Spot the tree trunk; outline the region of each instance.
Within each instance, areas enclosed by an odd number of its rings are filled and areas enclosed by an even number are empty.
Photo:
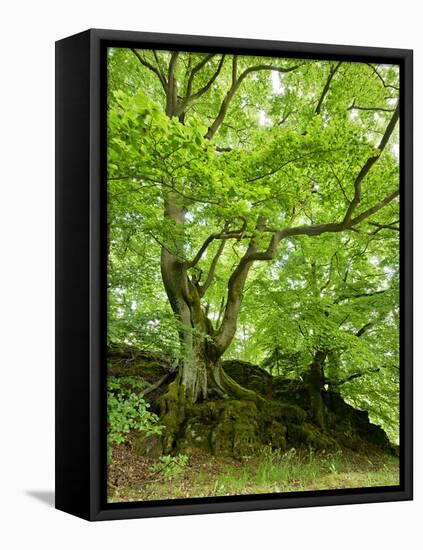
[[[314,422],[321,428],[324,429],[326,424],[326,407],[323,400],[322,393],[325,379],[323,366],[327,356],[327,351],[323,350],[318,350],[315,354],[307,377],[305,382],[308,390],[311,410]]]
[[[165,217],[174,223],[172,249],[169,243],[164,243],[161,253],[161,271],[164,287],[174,314],[179,324],[180,358],[177,378],[169,387],[169,391],[162,397],[161,404],[162,422],[165,426],[164,442],[165,452],[170,452],[188,408],[198,401],[205,399],[213,391],[224,393],[220,386],[220,369],[219,356],[212,340],[213,328],[202,308],[198,289],[188,275],[186,262],[183,257],[183,228],[185,212],[177,197],[168,195],[165,199]]]

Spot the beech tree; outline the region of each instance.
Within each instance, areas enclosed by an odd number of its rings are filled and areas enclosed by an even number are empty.
[[[168,447],[191,403],[210,398],[256,399],[252,392],[234,382],[221,368],[221,358],[234,348],[240,316],[249,315],[249,328],[269,323],[282,335],[289,329],[282,322],[304,303],[296,299],[294,308],[286,302],[279,320],[251,308],[242,312],[247,283],[261,279],[254,302],[269,300],[269,273],[285,279],[278,291],[286,292],[286,280],[301,280],[297,252],[312,242],[302,268],[313,271],[315,309],[323,298],[322,286],[333,287],[329,270],[318,272],[318,254],[325,236],[335,235],[338,254],[348,264],[346,240],[374,234],[381,238],[398,230],[399,171],[398,160],[399,80],[397,67],[355,63],[244,56],[110,48],[108,70],[109,338],[124,342],[141,341],[147,333],[150,343],[158,340],[178,361],[178,374],[162,401],[163,422],[167,426]],[[326,380],[323,366],[342,358],[332,336],[325,345],[314,345],[308,370],[317,397]],[[343,302],[342,290],[333,288],[332,307]],[[326,305],[320,308],[320,326],[329,323]],[[387,255],[397,255],[397,241],[388,240]],[[362,327],[350,326],[350,330],[367,332],[365,318]],[[361,290],[366,294],[383,290],[377,286]],[[384,262],[383,246],[378,249],[378,262]]]

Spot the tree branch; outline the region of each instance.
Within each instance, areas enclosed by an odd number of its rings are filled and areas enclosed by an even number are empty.
[[[219,75],[223,66],[225,55],[222,55],[220,61],[216,70],[207,83],[195,93],[191,94],[191,86],[189,89],[190,93],[186,95],[186,96],[179,104],[176,110],[176,113],[179,117],[189,104],[198,99],[208,91],[212,85]]]
[[[253,236],[250,241],[249,245],[243,257],[242,257],[233,271],[228,281],[227,299],[224,311],[223,319],[215,337],[215,344],[217,352],[221,355],[227,348],[232,340],[237,328],[237,320],[243,297],[243,292],[246,280],[251,266],[253,262],[248,259],[250,255],[254,254],[257,250],[256,240]],[[265,218],[259,215],[256,225],[256,230],[261,233],[265,225]]]
[[[371,68],[374,73],[379,79],[382,83],[385,88],[390,88],[399,91],[399,87],[393,85],[387,84],[383,78],[377,70],[372,64],[368,63],[366,64]]]
[[[138,175],[127,175],[107,178],[108,181],[117,180],[144,180],[151,183],[151,186],[157,185],[165,187],[169,189],[173,192],[185,199],[189,201],[196,202],[209,205],[209,204],[213,204],[221,207],[222,205],[218,202],[211,199],[201,199],[187,194],[179,190],[174,186],[168,183],[161,180],[156,180],[148,176],[144,175],[136,174]]]
[[[264,70],[269,71],[274,71],[284,73],[290,72],[300,67],[302,64],[297,65],[290,67],[283,67],[272,65],[262,64],[260,65],[252,66],[245,69],[240,75],[237,82],[242,82],[247,75],[253,72],[263,71]]]
[[[393,112],[396,110],[392,108],[374,107],[364,107],[355,105],[355,99],[353,103],[347,110],[353,110],[372,111],[392,112]]]
[[[369,225],[375,226],[377,228],[369,233],[369,235],[373,235],[384,229],[387,229],[395,231],[400,231],[400,227],[395,224],[399,224],[399,220],[393,222],[388,224],[384,224],[373,222],[369,222]]]
[[[190,75],[188,79],[186,91],[186,97],[189,97],[191,95],[193,82],[196,75],[206,64],[207,62],[213,58],[217,54],[210,54],[206,56],[196,65],[196,66],[191,69]]]
[[[385,293],[387,289],[383,290],[366,293],[364,293],[349,295],[345,295],[339,296],[335,301],[334,299],[334,304],[338,304],[343,301],[346,300],[363,298],[372,297]],[[371,323],[367,324],[371,326]]]
[[[324,291],[329,285],[331,281],[333,270],[334,264],[334,260],[336,257],[338,253],[339,252],[336,252],[332,255],[329,266],[329,270],[328,277],[326,281],[320,288],[320,293]]]
[[[294,109],[283,114],[282,118],[280,120],[277,124],[280,128],[287,120],[294,112]]]
[[[292,163],[297,162],[314,155],[322,155],[326,153],[331,153],[340,149],[316,149],[318,150],[311,151],[289,160],[285,161],[281,164],[275,168],[267,172],[246,180],[245,179],[246,183],[252,183],[261,179],[271,176],[275,174],[281,170],[286,166]]]
[[[339,386],[344,384],[350,381],[366,375],[372,373],[376,373],[380,371],[380,367],[375,367],[377,368],[367,370],[367,371],[352,374],[344,379],[336,382],[331,382],[330,385],[335,386]]]
[[[374,324],[374,322],[368,322],[359,329],[355,334],[355,336],[360,337],[364,335]]]
[[[357,225],[362,221],[375,213],[388,204],[397,197],[399,196],[399,190],[396,190],[372,207],[366,210],[349,222],[349,228]]]
[[[302,65],[297,65],[287,68],[271,65],[264,65],[266,64],[252,66],[247,68],[237,77],[237,56],[233,56],[232,73],[232,83],[222,102],[218,113],[215,119],[209,128],[205,136],[206,139],[212,139],[222,123],[226,115],[229,105],[231,101],[244,79],[251,73],[266,70],[277,71],[283,73],[289,72],[295,70]]]
[[[329,166],[332,173],[335,178],[346,201],[348,204],[350,201],[345,191],[344,187],[342,184],[345,174],[340,178],[338,176],[334,170],[332,165],[329,161]]]
[[[166,80],[164,74],[163,74],[159,58],[156,50],[153,50],[153,54],[156,62],[157,68],[164,83],[166,83]]]
[[[147,389],[140,393],[140,396],[144,397],[157,389],[171,376],[171,372],[168,372],[160,378],[153,384],[147,388]]]
[[[397,366],[393,365],[381,365],[383,366],[373,368],[365,371],[355,373],[350,375],[344,379],[337,381],[329,381],[330,385],[335,386],[343,385],[344,384],[350,381],[369,374],[380,372],[381,369],[386,368],[393,368],[397,370],[401,370]]]
[[[332,233],[350,229],[371,215],[375,213],[395,199],[400,194],[398,189],[372,207],[362,213],[355,218],[349,220],[336,223],[314,224],[283,229],[274,233],[266,250],[262,252],[255,252],[247,256],[244,261],[253,261],[272,260],[276,255],[278,246],[281,240],[288,237],[304,235],[311,236],[321,235],[323,233]]]
[[[220,233],[211,233],[213,234],[209,235],[201,246],[194,258],[187,264],[187,268],[191,268],[197,265],[200,260],[210,244],[216,239],[218,238],[219,234]]]
[[[400,194],[398,189],[373,206],[354,218],[337,223],[315,224],[282,229],[273,234],[266,251],[259,252],[253,238],[246,252],[234,270],[228,282],[228,297],[223,320],[215,339],[216,347],[219,353],[223,353],[231,341],[236,330],[236,322],[242,299],[242,295],[246,279],[251,265],[256,261],[266,261],[275,259],[280,241],[288,237],[304,235],[311,236],[317,236],[323,233],[339,232],[350,229],[394,200]],[[257,226],[259,233],[267,230],[263,224],[263,221],[259,219]]]
[[[210,286],[213,280],[217,264],[224,249],[225,245],[227,241],[225,240],[221,240],[220,244],[214,257],[212,261],[204,284],[199,286],[198,289],[201,298],[204,295]]]
[[[322,105],[325,98],[329,90],[332,79],[342,63],[340,60],[335,66],[331,66],[328,77],[317,105],[315,110],[315,114],[320,114]]]
[[[344,220],[344,222],[349,222],[355,209],[361,201],[361,183],[372,167],[376,163],[389,140],[399,118],[399,103],[398,103],[393,115],[386,128],[378,147],[378,154],[369,157],[357,176],[354,183],[354,196],[348,207]]]
[[[155,74],[159,79],[162,85],[165,92],[167,92],[167,84],[166,80],[159,69],[155,67],[142,57],[136,49],[132,48],[131,49],[131,50],[142,65],[147,68]]]
[[[240,229],[234,230],[229,231],[230,224],[226,224],[224,228],[218,233],[213,233],[207,237],[195,256],[193,260],[187,263],[187,268],[195,267],[201,259],[210,244],[216,239],[227,240],[232,238],[239,239],[243,237],[245,233],[247,222],[244,218],[243,220],[242,218],[243,224]]]

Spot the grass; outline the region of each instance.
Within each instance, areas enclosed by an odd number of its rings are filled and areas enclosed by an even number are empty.
[[[286,492],[385,486],[394,486],[399,484],[399,465],[396,457],[375,452],[360,454],[348,451],[329,453],[318,453],[311,451],[297,452],[293,449],[285,453],[265,449],[259,457],[242,462],[214,457],[205,453],[195,452],[189,456],[187,464],[173,476],[167,476],[159,468],[156,475],[152,474],[154,467],[147,468],[149,475],[140,482],[132,482],[130,478],[120,477],[120,483],[110,487],[109,502],[135,501],[217,496],[244,495],[267,493],[282,493]],[[137,470],[136,465],[132,464],[131,471]],[[140,464],[141,469],[146,467]]]

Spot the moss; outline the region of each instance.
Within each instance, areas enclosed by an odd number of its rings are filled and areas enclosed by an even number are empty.
[[[286,433],[287,435],[287,427],[279,422],[273,420],[269,423],[266,426],[263,433],[264,437],[264,443],[271,446],[274,449],[286,450],[287,446]]]
[[[301,424],[306,420],[307,414],[305,410],[298,406],[287,403],[283,403],[279,401],[274,400],[266,402],[266,403],[262,411],[264,416],[274,419],[278,419],[285,424],[290,423]]]
[[[330,427],[336,437],[344,446],[354,450],[365,448],[367,444],[371,444],[385,451],[391,451],[392,447],[386,434],[381,427],[374,424],[369,421],[368,412],[355,409],[344,401],[340,395],[336,393],[328,392],[325,396],[325,401],[329,411]]]
[[[113,346],[108,349],[107,357],[108,367],[108,373],[117,376],[141,376],[149,381],[154,380],[168,372],[170,365],[169,359],[162,354],[140,350],[127,346]]]
[[[287,379],[279,376],[272,379],[272,398],[300,406],[302,408],[308,408],[309,398],[308,392],[303,383],[298,380]]]
[[[367,412],[355,409],[344,401],[341,395],[332,391],[322,392],[319,402],[325,420],[320,425],[310,398],[310,389],[305,382],[281,377],[274,377],[259,367],[242,361],[223,361],[221,376],[221,394],[232,398],[209,400],[192,405],[186,395],[178,377],[166,387],[161,388],[165,393],[152,404],[152,410],[160,414],[164,430],[162,440],[163,452],[167,454],[195,447],[217,454],[240,457],[252,455],[264,445],[270,445],[274,448],[284,449],[288,446],[295,447],[312,447],[317,450],[341,447],[364,452],[370,447],[392,452],[392,447],[384,431],[370,422]],[[161,354],[125,349],[113,349],[108,357],[109,372],[116,371],[116,376],[135,374],[152,381],[168,369],[170,360]],[[140,440],[137,444],[137,453],[150,454],[149,443]]]
[[[223,369],[235,382],[243,387],[266,396],[271,391],[272,383],[272,376],[266,371],[260,367],[244,361],[236,360],[228,360],[223,362]]]
[[[168,390],[160,399],[160,406],[161,414],[160,423],[164,426],[163,437],[163,450],[166,455],[173,450],[178,434],[185,419],[187,409],[187,405],[183,386],[180,384],[178,378],[168,386]]]
[[[183,452],[192,447],[199,448],[211,452],[212,450],[210,439],[212,427],[216,424],[221,414],[222,404],[218,401],[211,401],[199,404],[193,406],[190,411],[190,416],[187,420],[180,439],[178,443],[178,451]]]
[[[162,455],[163,451],[163,447],[161,437],[153,434],[154,435],[140,435],[136,437],[133,443],[133,448],[136,455],[141,456],[146,456],[150,458],[158,458]]]
[[[244,457],[254,455],[263,444],[260,438],[259,413],[255,404],[249,401],[235,400],[217,400],[194,405],[190,410],[190,415],[185,424],[179,440],[178,450],[185,450],[194,447],[213,452],[215,455],[230,456],[240,459]]]
[[[327,422],[327,409],[324,402],[320,391],[316,391],[313,387],[309,388],[310,416],[313,422],[318,425],[321,429],[325,429]]]
[[[210,426],[195,418],[188,421],[184,429],[184,434],[178,443],[178,452],[185,452],[193,447],[202,449],[206,451],[212,451],[210,440]]]
[[[258,412],[256,406],[252,403],[233,400],[226,403],[222,411],[217,424],[213,428],[211,432],[210,439],[211,446],[215,454],[231,456],[238,458],[254,455],[261,445],[258,433]]]
[[[300,425],[293,424],[288,427],[288,443],[294,447],[305,447],[312,448],[316,450],[331,450],[339,448],[338,442],[332,437],[318,428],[318,427],[310,423],[306,422],[304,424]]]
[[[222,369],[221,374],[221,381],[222,385],[228,393],[230,395],[237,399],[242,400],[248,400],[258,404],[263,404],[267,401],[255,391],[249,389],[239,384],[230,376]]]

